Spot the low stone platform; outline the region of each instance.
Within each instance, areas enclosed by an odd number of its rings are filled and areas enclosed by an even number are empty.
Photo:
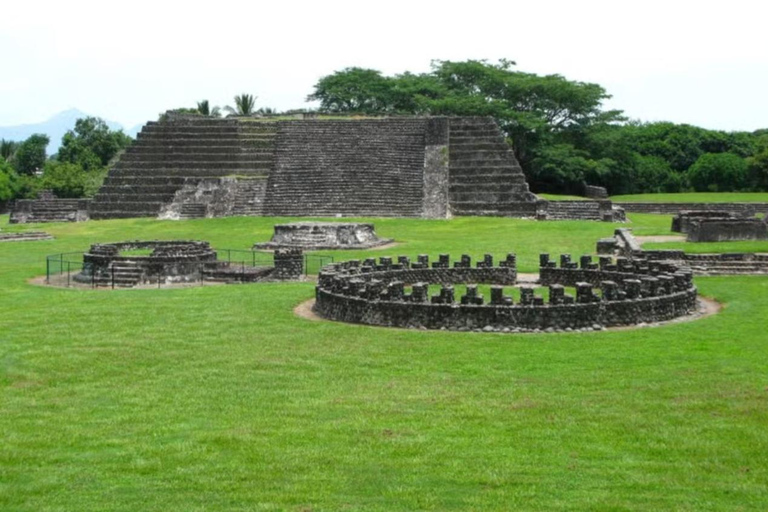
[[[51,240],[55,237],[45,232],[37,231],[29,231],[31,232],[11,233],[0,233],[0,242],[34,241],[45,240]]]
[[[682,268],[688,268],[696,275],[706,276],[719,275],[761,275],[768,274],[768,253],[686,253],[682,250],[644,250],[629,228],[621,228],[616,230],[613,238],[600,239],[597,243],[597,253],[604,255],[615,255],[637,261],[660,262],[672,264]]]
[[[376,235],[373,224],[367,223],[332,222],[297,222],[299,223],[279,224],[274,226],[274,234],[270,242],[254,244],[253,248],[257,250],[268,250],[282,248],[299,248],[304,250],[367,249],[392,243],[394,239],[382,239]]]
[[[687,241],[692,242],[711,242],[757,240],[768,240],[768,224],[763,220],[756,218],[735,218],[719,219],[700,218],[691,220],[687,228]]]
[[[92,245],[88,252],[84,253],[81,272],[74,276],[74,281],[93,287],[102,287],[106,286],[128,288],[151,284],[174,284],[212,281],[217,282],[236,283],[266,281],[300,280],[304,275],[304,258],[301,249],[277,249],[272,258],[273,265],[256,260],[257,254],[246,251],[234,251],[242,260],[231,260],[232,250],[221,251],[228,259],[218,259],[220,254],[204,241],[173,241],[131,241]]]
[[[713,211],[707,210],[694,210],[692,211],[681,211],[673,217],[671,227],[671,232],[686,233],[689,231],[693,221],[704,220],[726,220],[752,217],[750,215],[746,215],[742,212]]]

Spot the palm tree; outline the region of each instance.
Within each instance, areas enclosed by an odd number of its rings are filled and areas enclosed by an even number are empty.
[[[197,103],[197,110],[201,115],[213,117],[220,117],[220,111],[219,107],[213,107],[211,110],[208,100],[204,100]]]
[[[3,159],[8,160],[13,156],[20,144],[19,142],[10,140],[0,139],[0,155]]]
[[[243,93],[234,97],[235,108],[226,105],[223,109],[231,115],[236,116],[249,116],[254,114],[255,108],[255,102],[258,97],[250,94]]]

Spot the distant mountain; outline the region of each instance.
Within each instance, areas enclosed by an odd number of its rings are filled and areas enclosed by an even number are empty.
[[[48,156],[57,152],[60,146],[63,135],[69,130],[74,128],[76,120],[85,117],[89,117],[89,115],[77,109],[71,109],[58,113],[46,121],[39,123],[5,127],[0,127],[0,139],[21,141],[36,133],[42,133],[50,136],[50,143],[47,149]],[[130,130],[126,131],[121,124],[107,120],[105,120],[110,129],[114,130],[123,129],[130,137],[135,137],[136,133],[140,130],[141,126],[134,127]]]

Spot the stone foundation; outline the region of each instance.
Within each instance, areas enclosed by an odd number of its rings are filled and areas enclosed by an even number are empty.
[[[258,243],[253,246],[254,249],[298,248],[305,250],[366,249],[391,243],[393,239],[381,239],[376,235],[373,224],[367,223],[316,222],[297,222],[299,223],[279,224],[274,226],[274,233],[270,242]]]
[[[692,242],[710,242],[756,240],[764,240],[768,239],[768,226],[764,220],[753,218],[736,219],[734,218],[722,219],[695,218],[690,220],[687,227],[687,241]]]
[[[12,203],[10,214],[9,223],[13,224],[20,223],[76,222],[89,220],[88,211],[90,199],[59,199],[49,191],[42,191],[37,199],[17,200]]]

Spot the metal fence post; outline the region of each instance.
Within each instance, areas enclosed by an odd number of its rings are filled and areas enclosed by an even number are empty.
[[[49,283],[50,279],[50,258],[48,257],[46,257],[46,283]]]
[[[70,278],[70,273],[71,267],[70,262],[67,262],[68,266],[67,273],[67,287],[69,287],[71,283]]]
[[[112,266],[111,269],[111,286],[114,291],[115,285],[115,277],[114,266]]]

